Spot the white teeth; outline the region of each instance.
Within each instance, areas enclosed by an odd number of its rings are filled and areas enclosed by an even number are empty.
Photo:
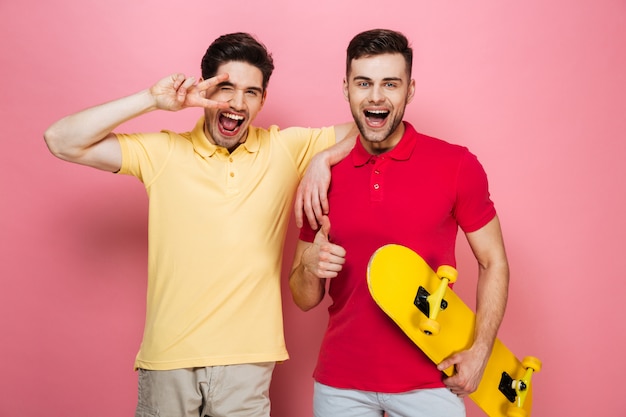
[[[238,120],[236,121],[242,120],[245,118],[242,116],[230,113],[223,113],[223,117],[224,116],[233,120]]]
[[[374,114],[384,114],[388,113],[388,111],[382,110],[369,110],[366,112]]]

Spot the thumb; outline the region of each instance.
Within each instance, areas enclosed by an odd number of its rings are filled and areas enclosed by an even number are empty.
[[[329,241],[329,236],[331,225],[328,216],[324,215],[323,215],[321,219],[321,226],[318,232],[318,235],[320,235],[325,239],[323,240]]]
[[[453,356],[446,359],[441,362],[437,367],[439,371],[445,371],[449,376],[453,374],[455,369],[454,368],[457,362],[456,357],[456,355],[453,355]]]

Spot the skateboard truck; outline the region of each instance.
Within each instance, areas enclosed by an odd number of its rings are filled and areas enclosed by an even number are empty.
[[[414,302],[414,304],[426,317],[430,317],[430,305],[427,298],[431,295],[423,286],[419,286]],[[448,304],[446,300],[442,300],[440,305],[440,309],[443,310],[447,309]]]
[[[437,275],[441,280],[436,290],[431,294],[424,288],[420,286],[416,295],[414,302],[415,305],[427,318],[420,321],[418,325],[421,331],[427,335],[437,335],[440,331],[440,325],[436,320],[439,313],[447,308],[447,301],[444,300],[444,296],[449,284],[455,282],[458,276],[458,272],[452,266],[442,265],[437,270]],[[439,306],[439,308],[429,308],[432,306]]]
[[[499,387],[500,392],[506,397],[511,404],[507,412],[507,417],[526,417],[528,413],[523,409],[524,403],[529,392],[533,372],[539,372],[541,368],[541,362],[538,358],[532,357],[526,357],[522,362],[523,367],[526,369],[524,374],[521,379],[517,380],[513,379],[507,372],[503,372]]]

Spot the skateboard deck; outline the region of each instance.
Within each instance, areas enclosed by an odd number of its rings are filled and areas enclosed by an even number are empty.
[[[438,364],[453,354],[470,348],[474,339],[475,314],[448,285],[456,280],[456,270],[449,266],[440,267],[436,273],[415,251],[400,245],[387,245],[378,249],[370,259],[367,272],[368,287],[375,302],[434,363]],[[479,388],[469,396],[489,417],[522,417],[530,415],[532,404],[532,391],[531,380],[533,371],[540,371],[541,363],[537,358],[527,357],[521,362],[500,340],[496,340]],[[452,375],[453,368],[445,370],[446,375]]]

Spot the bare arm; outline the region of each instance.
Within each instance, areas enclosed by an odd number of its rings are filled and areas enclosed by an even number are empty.
[[[506,255],[499,221],[497,217],[479,231],[467,234],[467,238],[478,261],[479,271],[477,290],[477,315],[474,346],[481,347],[490,353],[505,312],[508,297],[509,271],[508,261]]]
[[[446,379],[446,385],[457,395],[464,396],[474,392],[478,387],[491,352],[501,323],[505,312],[508,295],[509,271],[499,220],[496,216],[492,221],[477,231],[466,234],[468,241],[477,260],[479,269],[477,288],[476,322],[474,342],[470,349],[455,355],[443,361],[439,366],[440,371],[455,365],[457,373]]]
[[[297,189],[294,206],[295,219],[297,227],[302,227],[305,215],[312,228],[317,228],[321,217],[329,211],[327,192],[330,185],[330,167],[344,159],[350,152],[354,146],[359,132],[354,122],[334,126],[337,143],[331,147],[319,153],[313,157],[306,172]]]
[[[181,74],[174,74],[162,79],[150,88],[123,98],[89,108],[61,119],[50,126],[44,134],[46,144],[54,155],[62,159],[100,169],[114,172],[120,169],[122,156],[120,145],[112,131],[124,122],[156,109],[175,111],[188,107],[221,107],[225,104],[207,100],[204,95],[207,89],[226,79],[227,75],[219,76],[196,84],[194,77],[188,78]]]
[[[322,300],[325,294],[325,287],[326,279],[336,277],[345,262],[345,250],[340,246],[330,243],[328,239],[330,228],[328,217],[323,216],[322,223],[313,243],[298,240],[291,274],[289,280],[290,288],[294,302],[303,310],[307,311],[318,305]]]
[[[304,311],[308,311],[319,304],[325,295],[325,279],[318,277],[309,270],[307,270],[302,262],[302,255],[314,245],[312,243],[299,240],[297,244],[294,256],[294,264],[289,279],[289,284],[292,295],[292,298],[297,306]]]

